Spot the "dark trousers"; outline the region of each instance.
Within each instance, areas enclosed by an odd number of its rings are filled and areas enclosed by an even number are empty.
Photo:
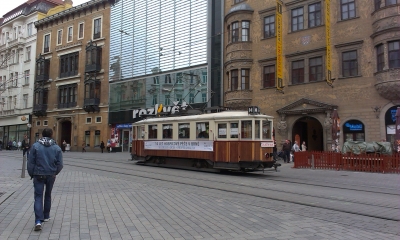
[[[290,162],[290,150],[285,150],[284,153],[285,158],[284,161],[288,163]]]
[[[101,148],[101,153],[103,153],[104,148]]]
[[[23,155],[24,157],[26,153],[27,155],[27,159],[29,155],[29,148],[23,148]]]
[[[55,180],[55,176],[34,176],[33,178],[34,190],[34,206],[35,218],[35,222],[42,221],[50,217],[51,201],[51,194],[52,190]],[[43,200],[43,196],[44,190],[45,188],[44,201]]]

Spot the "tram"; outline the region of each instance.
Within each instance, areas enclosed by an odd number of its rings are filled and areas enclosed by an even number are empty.
[[[207,171],[212,169],[217,171],[224,170],[249,172],[272,168],[276,169],[280,164],[274,161],[272,153],[274,144],[272,137],[273,117],[250,111],[224,111],[216,113],[207,113],[196,115],[146,118],[131,125],[133,134],[131,155],[133,160],[138,160],[137,164],[194,169]]]

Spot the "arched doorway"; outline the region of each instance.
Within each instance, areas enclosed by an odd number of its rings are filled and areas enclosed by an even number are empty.
[[[324,151],[323,144],[323,128],[320,122],[316,119],[312,117],[306,116],[308,117],[303,117],[297,120],[294,125],[292,131],[292,143],[297,140],[300,147],[303,141],[306,141],[307,150],[316,151]]]
[[[72,125],[70,121],[65,121],[61,123],[61,135],[60,133],[61,139],[59,139],[59,144],[60,144],[65,140],[67,143],[72,145],[71,142],[71,127]]]

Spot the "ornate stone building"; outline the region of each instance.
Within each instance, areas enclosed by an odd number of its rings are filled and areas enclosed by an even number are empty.
[[[83,4],[60,11],[54,9],[50,10],[47,16],[34,23],[37,30],[37,43],[36,70],[34,90],[34,101],[32,125],[32,138],[37,139],[40,135],[42,128],[51,127],[54,131],[54,137],[60,145],[64,140],[71,145],[71,151],[80,150],[84,144],[88,151],[100,151],[99,146],[102,141],[106,142],[110,135],[110,129],[108,125],[108,93],[109,89],[108,76],[110,6],[116,2],[113,0],[92,0]]]
[[[259,105],[261,112],[275,117],[274,130],[279,149],[281,142],[287,139],[306,142],[310,150],[330,150],[332,141],[331,130],[331,112],[337,108],[341,124],[340,144],[347,140],[362,141],[379,141],[383,139],[393,142],[395,109],[400,103],[400,17],[399,13],[400,1],[352,0],[345,1],[341,0],[320,1],[310,0],[284,0],[278,9],[281,14],[277,17],[277,1],[241,0],[225,0],[224,39],[224,102],[226,107],[235,108],[246,108],[251,105]],[[277,26],[280,16],[282,16],[282,63],[277,62]],[[277,91],[276,76],[279,68],[283,70],[282,91]],[[332,87],[326,82],[329,61],[331,66]],[[326,27],[330,27],[330,37],[327,38]],[[326,11],[326,3],[330,3],[329,15]]]

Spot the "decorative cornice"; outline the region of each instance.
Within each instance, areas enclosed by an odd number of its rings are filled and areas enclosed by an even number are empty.
[[[268,12],[276,11],[276,6],[272,7],[258,11],[258,12],[260,15]]]
[[[316,113],[330,111],[334,109],[338,108],[338,106],[325,103],[313,100],[306,98],[302,98],[302,99],[287,105],[284,107],[277,110],[277,113],[280,114],[297,115],[307,113]],[[313,106],[313,107],[305,109],[293,109],[299,106],[303,105],[304,104],[309,104]]]
[[[357,41],[345,43],[334,45],[335,48],[340,48],[350,46],[362,44],[364,41],[365,40],[359,40],[361,41]]]
[[[272,61],[276,61],[278,59],[275,57],[270,57],[272,58],[267,58],[259,60],[257,61],[260,63]]]
[[[235,63],[253,63],[253,59],[233,59],[235,60],[231,60],[224,63],[224,67],[226,67],[230,64]]]
[[[385,33],[392,32],[400,32],[400,27],[391,27],[393,28],[389,28],[379,31],[378,31],[374,33],[369,37],[374,38],[377,37],[375,36],[381,35]]]
[[[284,56],[288,58],[289,58],[297,56],[299,56],[312,53],[323,51],[326,51],[326,47],[321,47],[323,48],[314,49],[306,51],[299,52],[293,53],[291,53]]]

